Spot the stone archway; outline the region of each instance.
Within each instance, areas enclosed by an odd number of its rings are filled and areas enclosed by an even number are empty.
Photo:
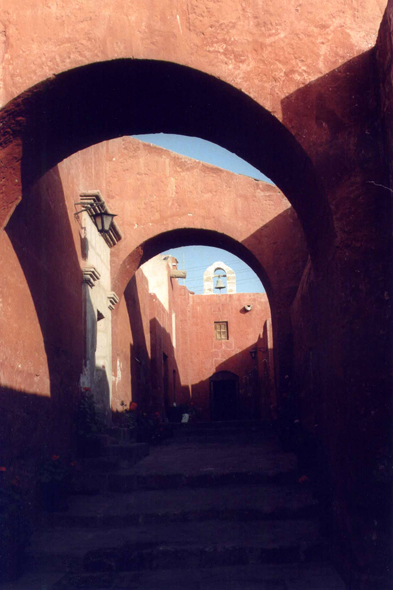
[[[189,245],[198,245],[215,246],[226,250],[237,256],[250,266],[263,282],[266,290],[271,312],[273,316],[275,329],[280,332],[281,324],[275,311],[275,294],[268,275],[257,256],[254,252],[230,236],[206,229],[186,228],[180,228],[154,236],[147,240],[132,251],[120,267],[113,284],[120,301],[113,313],[112,323],[113,331],[113,359],[114,387],[113,392],[114,398],[118,397],[123,386],[119,377],[118,364],[119,355],[122,356],[121,349],[125,342],[118,342],[119,331],[129,320],[127,310],[128,304],[125,300],[125,292],[139,267],[157,255],[169,249]],[[277,380],[280,363],[280,338],[278,335],[276,339],[277,345],[274,350],[274,354],[277,358],[274,365],[277,369]],[[138,313],[140,303],[134,300],[132,304],[133,309]],[[127,367],[127,360],[122,360],[121,364]],[[285,357],[286,352],[283,346],[282,353]],[[142,325],[141,319],[139,316],[137,322]],[[121,378],[124,378],[123,371],[120,371]],[[128,357],[127,350],[124,357]],[[263,325],[259,328],[263,331]]]
[[[285,194],[296,210],[304,230],[312,258],[316,262],[328,256],[334,240],[333,222],[329,206],[310,159],[297,141],[279,120],[251,98],[232,86],[204,73],[173,63],[144,60],[116,60],[109,62],[96,63],[74,69],[42,82],[9,103],[0,113],[1,130],[0,146],[3,150],[2,164],[3,172],[1,200],[2,227],[22,197],[22,190],[29,190],[35,180],[67,156],[95,143],[122,135],[155,132],[168,132],[201,137],[229,149],[266,174]],[[231,126],[228,121],[236,122]]]

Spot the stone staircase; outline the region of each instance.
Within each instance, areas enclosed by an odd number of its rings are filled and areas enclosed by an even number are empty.
[[[183,425],[175,428],[175,437],[166,444],[152,448],[149,456],[145,445],[131,445],[121,440],[107,447],[101,458],[86,460],[85,484],[90,481],[90,490],[71,497],[69,511],[50,515],[44,527],[35,535],[29,551],[28,573],[16,584],[8,586],[14,590],[130,589],[143,590],[344,590],[345,586],[328,562],[326,544],[319,534],[317,507],[308,484],[300,484],[295,457],[289,453],[282,453],[274,434],[260,431],[254,423],[211,425]]]

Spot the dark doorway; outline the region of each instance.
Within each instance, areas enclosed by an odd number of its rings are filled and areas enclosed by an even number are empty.
[[[223,371],[213,375],[210,380],[210,397],[211,417],[212,421],[228,421],[237,419],[238,407],[238,376],[228,371]]]

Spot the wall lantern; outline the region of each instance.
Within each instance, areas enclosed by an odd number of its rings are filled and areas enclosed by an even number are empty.
[[[95,222],[97,229],[99,233],[107,233],[110,231],[113,220],[114,217],[118,215],[106,212],[102,211],[98,213],[92,213],[92,216]]]
[[[257,355],[258,351],[263,352],[267,352],[267,348],[265,347],[259,347],[261,348],[256,348],[252,349],[249,351],[252,359],[254,359],[253,360],[257,358]]]
[[[114,218],[118,214],[111,214],[106,210],[106,206],[104,201],[97,203],[89,203],[83,202],[79,203],[75,203],[75,205],[81,205],[82,209],[78,211],[74,214],[76,217],[83,212],[87,212],[94,221],[98,231],[101,234],[106,234],[110,231]]]

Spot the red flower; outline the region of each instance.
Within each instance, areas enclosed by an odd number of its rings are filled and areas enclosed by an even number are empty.
[[[56,455],[53,455],[52,457],[52,461],[56,461],[59,460],[60,456]]]
[[[305,475],[304,475],[300,477],[298,481],[300,483],[308,483],[310,481],[308,477]]]
[[[0,472],[6,472],[6,467],[2,466],[0,466]]]

